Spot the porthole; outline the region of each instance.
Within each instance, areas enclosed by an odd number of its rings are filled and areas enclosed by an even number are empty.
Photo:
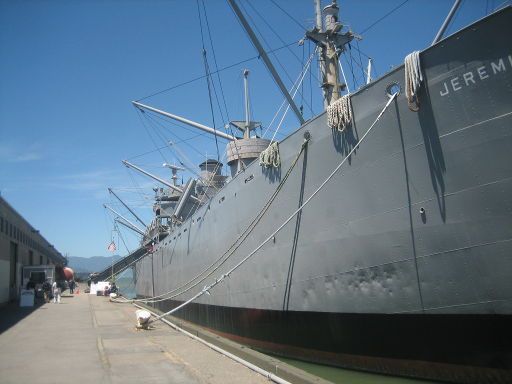
[[[399,83],[395,82],[393,82],[386,87],[386,93],[388,97],[392,97],[396,92],[399,96],[401,92],[401,87]]]

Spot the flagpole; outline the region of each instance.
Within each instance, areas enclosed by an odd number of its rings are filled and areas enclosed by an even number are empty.
[[[114,257],[114,253],[113,251],[111,258],[111,281],[112,279],[114,283],[115,281],[115,279],[113,271],[113,263]],[[118,236],[118,244],[119,242],[119,233],[118,235],[117,230],[116,228],[116,232]]]
[[[114,232],[118,232],[115,230],[113,230],[111,234],[111,242],[107,248],[108,251],[112,253],[111,260],[111,273],[110,280],[112,280],[115,282],[114,272],[113,265],[113,260],[114,255],[113,254],[116,250],[117,249],[115,243],[115,237]],[[119,238],[119,233],[118,236]]]

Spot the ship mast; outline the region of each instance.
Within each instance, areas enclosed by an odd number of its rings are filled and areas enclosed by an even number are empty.
[[[174,165],[166,163],[163,163],[163,167],[167,167],[167,168],[171,169],[172,173],[172,177],[171,178],[173,181],[174,186],[177,186],[177,178],[178,180],[177,172],[179,171],[183,171],[184,169],[184,168]]]
[[[245,68],[243,72],[244,80],[244,91],[245,101],[244,105],[245,109],[245,121],[230,121],[231,125],[243,132],[243,139],[250,139],[250,132],[258,127],[262,124],[259,122],[250,120],[250,111],[249,90],[249,86],[248,82],[249,70]]]
[[[333,0],[331,4],[325,7],[323,10],[325,29],[322,23],[322,15],[320,3],[321,0],[315,0],[316,22],[316,26],[313,30],[306,32],[306,37],[316,43],[319,48],[319,65],[322,78],[322,85],[324,101],[324,107],[327,107],[340,98],[341,91],[347,86],[339,81],[338,61],[339,56],[345,49],[345,45],[349,43],[354,37],[350,31],[343,33],[339,33],[344,26],[338,20],[339,7],[336,0]]]

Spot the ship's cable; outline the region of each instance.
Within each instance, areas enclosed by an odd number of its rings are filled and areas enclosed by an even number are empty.
[[[202,156],[204,155],[193,146],[186,142],[188,139],[185,140],[180,138],[179,136],[171,132],[170,131],[171,136],[175,137],[179,139],[178,141],[171,141],[164,137],[159,137],[167,143],[167,148],[169,148],[174,152],[174,156],[177,158],[181,165],[187,169],[191,173],[200,179],[200,175],[194,169],[195,165],[179,148],[176,144],[180,142],[184,142],[188,147],[195,151],[198,155]],[[168,122],[177,126],[180,126],[151,113],[147,114],[145,112],[145,115],[151,123],[157,125],[164,129],[166,127],[154,118],[159,119]],[[188,165],[181,161],[180,158],[181,156],[188,164]],[[202,133],[201,136],[206,134]]]
[[[210,71],[208,62],[207,53],[204,41],[204,36],[202,22],[201,14],[199,4],[199,0],[197,0],[198,15],[200,27],[202,46],[202,53],[207,85],[209,100],[210,109],[213,127],[214,133],[215,142],[217,154],[217,161],[221,162],[220,161],[220,155],[216,130],[215,114],[213,105],[212,96],[212,88],[214,88],[213,80]]]
[[[296,210],[275,230],[251,252],[225,273],[223,274],[212,283],[204,286],[202,290],[197,293],[191,298],[171,310],[164,313],[151,320],[150,322],[154,322],[166,316],[174,313],[206,294],[211,295],[210,291],[216,286],[222,282],[232,274],[236,270],[246,262],[264,246],[268,242],[273,239],[275,235],[281,231],[294,217],[307,206],[312,199],[321,191],[334,176],[366,138],[373,129],[391,103],[397,97],[398,93],[394,93],[389,99],[382,110],[369,128],[357,143],[353,147],[350,151],[338,165],[320,185],[306,200],[300,207]]]
[[[216,72],[217,81],[218,81],[223,102],[224,110],[226,117],[224,117],[224,114],[220,104],[215,85],[213,81],[213,77],[210,73],[214,87],[214,91],[219,109],[220,114],[223,121],[225,123],[229,122],[230,118],[224,93],[221,79],[220,74],[218,71],[218,66],[216,58],[215,48],[213,44],[213,40],[211,31],[206,10],[205,1],[201,0],[205,22],[208,34],[209,42],[211,48],[214,65],[214,69]]]
[[[314,51],[309,57],[307,62],[303,68],[297,79],[294,83],[290,91],[293,92],[292,98],[294,98],[308,71],[312,62],[312,60],[315,56],[317,51],[316,47]],[[279,130],[290,107],[289,103],[277,127],[274,131],[273,136],[271,140],[271,144],[274,141],[275,137]],[[262,136],[265,137],[271,126],[283,107],[287,102],[285,98],[281,105],[271,121]]]
[[[292,95],[292,98],[296,98],[295,97],[306,74],[314,56],[315,56],[316,50],[315,51],[310,57],[306,65],[302,70],[296,83],[296,85],[294,84],[295,89]],[[271,140],[271,142],[273,142],[277,133],[282,125],[284,119],[290,108],[290,104],[288,104],[282,117],[277,127]]]
[[[139,102],[144,100],[175,89],[192,83],[203,79],[206,76],[204,75],[197,77],[175,85],[165,89],[156,92],[138,99],[135,101]],[[221,68],[216,71],[210,73],[215,74],[238,66],[245,63],[255,60],[259,60],[261,55],[255,55],[255,56],[245,59],[227,66]],[[293,45],[297,45],[297,41],[292,42],[276,48],[265,52],[268,54],[281,50]]]
[[[280,34],[273,28],[272,24],[267,21],[267,18],[262,16],[257,10],[251,2],[246,3],[258,16],[266,26],[277,38],[280,42],[284,44],[285,43]],[[299,63],[303,64],[303,60],[289,47],[287,48],[290,53],[297,61]],[[303,41],[302,39],[300,43],[299,41],[299,45],[303,45]],[[308,107],[311,111],[311,107],[309,104]],[[255,24],[255,28],[257,29],[257,24]],[[303,26],[302,28],[306,31],[306,30]],[[300,93],[302,97],[302,90]],[[289,76],[290,81],[292,80]],[[277,58],[275,54],[274,56]],[[319,81],[318,78],[317,81]]]
[[[338,58],[338,64],[341,71],[348,94],[352,93],[350,91],[350,90],[345,74],[341,61],[341,54]]]
[[[355,43],[354,48],[358,52],[359,62],[358,64],[362,72],[363,81],[365,77],[368,77],[368,75],[365,69],[364,69],[361,55],[361,51],[356,47],[359,47],[359,43],[358,39],[355,39]],[[357,65],[357,60],[356,63]],[[363,82],[364,84],[364,81]]]
[[[362,30],[359,34],[363,34],[371,29],[376,25],[382,21],[400,8],[408,2],[410,0],[406,0],[396,6],[384,15],[378,19],[370,25]]]
[[[300,27],[302,30],[307,31],[307,28],[306,28],[297,20],[291,15],[283,8],[277,4],[274,0],[270,0],[271,3],[279,9]]]
[[[377,66],[376,66],[374,58],[371,57],[360,49],[359,44],[356,45],[358,46],[353,46],[352,48],[357,50],[359,54],[364,56],[368,59],[372,60],[372,69],[375,74],[375,76],[378,76],[379,72],[378,70],[377,72]],[[363,70],[366,74],[366,72],[363,67]]]
[[[128,247],[120,231],[119,226],[118,226],[116,221],[114,219],[114,225],[115,229],[117,232],[118,236],[118,240],[120,239],[124,246],[128,254],[132,253],[131,252]]]
[[[245,14],[247,19],[251,23],[254,30],[259,36],[260,40],[264,44],[268,47],[271,47],[267,40],[258,27],[258,25],[250,14],[245,7],[244,3],[239,3],[240,8],[242,9]],[[272,55],[274,59],[277,64],[281,69],[281,70],[291,83],[294,82],[288,71],[286,67],[282,63],[278,56],[273,53]],[[248,6],[252,7],[249,1]],[[300,59],[299,60],[300,63]]]
[[[290,167],[271,197],[269,199],[254,219],[224,253],[216,260],[187,282],[176,288],[168,292],[149,298],[135,300],[142,302],[156,302],[170,300],[187,292],[202,282],[222,266],[234,253],[242,244],[268,210],[275,199],[283,187],[299,159],[305,147],[309,143],[306,139],[301,146],[300,150],[293,161]]]
[[[353,83],[352,84],[354,89],[356,89],[358,88],[356,79],[354,71],[353,60],[351,50],[351,44],[349,43],[348,45],[349,49],[342,52],[345,54],[347,63],[349,64],[351,75],[352,73],[352,79]]]
[[[217,161],[220,162],[220,154],[216,129],[215,114],[212,99],[212,82],[208,63],[206,51],[203,47],[203,56],[205,71],[208,75],[206,78],[208,91],[210,109],[212,121],[212,126],[214,131],[214,135],[217,154]]]
[[[145,112],[141,111],[142,110],[137,109],[137,114],[148,136],[153,144],[155,148],[158,152],[164,161],[164,162],[168,162],[168,161],[165,157],[162,151],[158,149],[159,147],[155,141],[153,137],[150,133],[150,131],[145,122],[142,118],[142,114],[143,115],[145,116]]]
[[[201,0],[205,22],[207,28],[209,39],[210,45],[212,49],[212,54],[215,68],[214,72],[210,73],[212,80],[213,87],[220,113],[224,123],[225,128],[232,136],[236,136],[235,135],[231,126],[229,123],[231,120],[229,116],[229,109],[228,111],[225,95],[223,89],[220,73],[216,57],[215,49],[213,43],[212,34],[210,28],[204,0]],[[218,99],[217,93],[213,79],[213,74],[216,74],[219,85],[224,107],[226,118],[224,116],[220,103]],[[235,144],[235,150],[238,158],[240,158],[238,147]],[[242,168],[245,169],[245,166],[243,162],[241,162]]]

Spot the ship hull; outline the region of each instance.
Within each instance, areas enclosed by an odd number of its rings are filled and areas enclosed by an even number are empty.
[[[181,320],[202,326],[221,336],[268,354],[345,368],[451,382],[491,383],[510,382],[510,373],[512,341],[511,317],[504,315],[453,315],[373,314],[278,311],[214,306],[199,304],[191,304],[179,316]],[[164,313],[182,303],[176,302],[167,302],[155,306]]]
[[[309,199],[366,133],[387,102],[389,86],[397,83],[403,90],[404,68],[400,67],[351,96],[354,125],[342,134],[328,129],[325,113],[310,121],[280,143],[281,169],[262,168],[255,161],[223,188],[213,198],[156,245],[156,252],[136,263],[136,287],[139,297],[150,297],[171,292],[172,299],[155,304],[164,311],[192,297],[250,255],[224,282],[179,311],[177,315],[265,350],[294,356],[293,351],[314,351],[316,356],[331,356],[323,361],[353,368],[463,382],[506,381],[512,369],[510,335],[504,324],[511,321],[512,311],[512,133],[512,50],[506,36],[512,36],[512,12],[510,7],[476,23],[421,53],[422,70],[425,80],[421,91],[419,112],[410,111],[403,93],[392,103],[363,142],[317,194]],[[307,200],[308,204],[273,236],[273,232]],[[424,372],[450,371],[452,367],[452,373],[428,375]],[[305,137],[311,138],[301,150]],[[251,254],[264,241],[262,248]]]

